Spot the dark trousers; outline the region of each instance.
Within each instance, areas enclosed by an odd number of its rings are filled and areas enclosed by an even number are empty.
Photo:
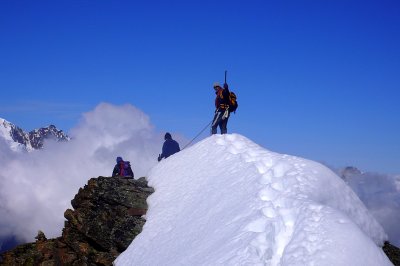
[[[223,110],[215,113],[214,118],[212,124],[211,130],[211,134],[216,134],[217,132],[217,128],[219,125],[221,133],[222,134],[226,134],[227,132],[227,125],[229,117],[229,115],[228,113],[228,117],[227,117],[223,119],[222,118],[224,114],[225,110]]]

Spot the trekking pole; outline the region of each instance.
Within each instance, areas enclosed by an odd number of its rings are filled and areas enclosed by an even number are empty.
[[[213,121],[213,120],[209,122],[204,128],[205,129],[201,129],[203,130],[195,136],[189,143],[185,145],[182,149],[183,150],[188,146],[199,136],[206,130]]]

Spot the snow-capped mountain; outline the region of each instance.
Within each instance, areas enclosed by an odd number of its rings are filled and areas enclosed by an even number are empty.
[[[12,150],[16,151],[25,150],[33,150],[29,140],[29,135],[20,128],[15,125],[4,119],[0,118],[0,138],[4,140],[9,146]]]
[[[54,139],[58,141],[69,141],[70,139],[62,130],[58,130],[54,125],[49,125],[48,127],[44,127],[27,132],[10,122],[0,117],[0,139],[3,139],[9,146],[12,150],[17,151],[30,151],[43,148],[43,144],[45,139]]]
[[[45,139],[50,139],[52,138],[58,141],[69,141],[70,139],[62,130],[58,130],[55,125],[50,125],[47,127],[41,128],[33,130],[34,131],[29,132],[29,138],[31,146],[35,149],[39,149],[43,148],[43,143]]]

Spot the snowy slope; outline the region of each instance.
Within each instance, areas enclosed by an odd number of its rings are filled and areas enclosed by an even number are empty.
[[[231,135],[214,135],[161,162],[149,172],[149,184],[155,188],[155,192],[148,198],[149,208],[142,233],[138,235],[126,251],[117,258],[115,265],[330,265],[392,265],[380,247],[387,237],[382,228],[371,215],[352,190],[332,171],[318,163],[297,157],[270,152],[240,135]]]
[[[28,134],[27,134],[21,129],[8,121],[4,119],[0,118],[0,138],[2,138],[13,151],[32,150],[32,146],[30,145],[29,138]]]

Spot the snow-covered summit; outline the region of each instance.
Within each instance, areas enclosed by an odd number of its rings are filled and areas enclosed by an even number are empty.
[[[30,131],[29,133],[20,128],[12,123],[0,117],[0,138],[4,140],[13,151],[24,151],[22,150],[31,151],[36,149],[40,149],[43,147],[43,143],[45,139],[54,139],[58,141],[67,141],[71,139],[61,130],[59,130],[53,125],[51,125]]]
[[[321,164],[302,158],[270,152],[241,135],[230,134],[228,135],[214,135],[162,161],[150,171],[148,178],[150,186],[154,187],[155,191],[148,199],[149,208],[142,233],[137,236],[126,251],[117,258],[115,265],[364,265],[392,265],[380,247],[387,238],[386,234],[356,195],[341,178]]]
[[[25,132],[20,128],[8,121],[2,118],[0,118],[0,138],[4,139],[11,149],[15,151],[28,150],[28,151],[33,150],[29,140],[29,134]]]

